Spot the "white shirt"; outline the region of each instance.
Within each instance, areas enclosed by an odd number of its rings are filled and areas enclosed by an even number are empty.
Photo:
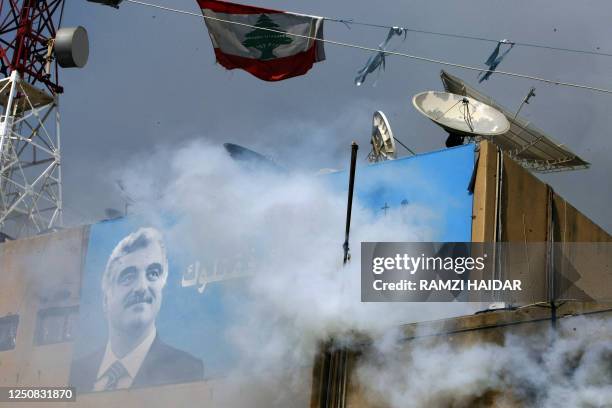
[[[156,336],[156,328],[154,327],[150,334],[134,349],[121,359],[115,355],[111,348],[110,339],[107,344],[105,353],[99,368],[97,375],[97,379],[94,385],[94,391],[100,391],[105,389],[109,378],[104,376],[106,372],[112,364],[118,361],[125,367],[129,375],[123,377],[118,381],[116,389],[129,388],[140,368]]]

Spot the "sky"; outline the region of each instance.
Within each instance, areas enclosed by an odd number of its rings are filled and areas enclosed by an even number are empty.
[[[347,168],[352,139],[360,143],[359,165],[366,165],[373,111],[384,111],[397,138],[419,153],[442,149],[447,134],[412,108],[412,95],[426,90],[443,90],[439,75],[441,66],[388,55],[385,72],[370,75],[360,88],[352,81],[371,53],[327,44],[325,61],[315,65],[307,75],[275,83],[264,82],[240,70],[228,71],[216,64],[207,30],[202,19],[123,2],[119,10],[87,2],[66,2],[63,27],[82,25],[89,31],[90,58],[85,69],[65,69],[59,75],[65,92],[61,99],[65,222],[69,225],[92,223],[105,217],[105,208],[124,209],[124,199],[115,182],[121,175],[121,170],[156,153],[161,168],[168,165],[162,157],[195,140],[239,143],[270,157],[285,167],[315,172],[321,168]],[[611,53],[609,16],[612,8],[605,0],[578,2],[546,0],[505,2],[498,0],[436,1],[339,1],[252,0],[248,4],[314,15],[434,31],[541,44]],[[476,87],[510,109],[516,109],[532,85],[536,87],[536,95],[520,114],[593,165],[588,169],[539,176],[578,209],[609,232],[612,228],[609,205],[612,200],[609,117],[612,95],[608,95],[495,75]],[[612,89],[612,57],[578,54],[515,46],[498,69]],[[400,52],[481,67],[495,44],[414,33],[409,33],[405,41],[393,39],[390,46]],[[325,22],[325,38],[372,47],[385,40],[386,29]],[[195,0],[150,1],[190,12],[200,12]],[[477,85],[476,72],[450,68],[449,72]],[[407,153],[399,146],[400,156]]]

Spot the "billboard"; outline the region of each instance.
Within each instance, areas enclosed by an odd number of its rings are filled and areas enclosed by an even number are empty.
[[[218,262],[213,265],[201,264],[167,241],[161,229],[145,226],[132,219],[121,219],[99,223],[91,227],[87,253],[82,278],[79,331],[72,362],[70,383],[80,392],[104,391],[199,381],[220,376],[229,371],[238,355],[226,337],[228,323],[236,321],[229,306],[241,292],[241,280],[214,279],[216,274],[221,275],[223,266]]]

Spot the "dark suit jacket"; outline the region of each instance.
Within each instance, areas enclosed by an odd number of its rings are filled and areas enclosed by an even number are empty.
[[[174,348],[164,343],[156,336],[137,374],[132,383],[131,388],[167,384],[190,382],[203,380],[203,362],[188,353]],[[97,374],[105,352],[105,347],[93,353],[72,362],[70,380],[70,385],[76,387],[77,392],[88,392],[92,391],[97,378]]]

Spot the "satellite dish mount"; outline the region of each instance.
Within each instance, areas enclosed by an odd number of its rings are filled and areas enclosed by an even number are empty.
[[[452,147],[462,145],[466,140],[471,141],[478,140],[482,137],[489,137],[504,134],[510,129],[510,124],[503,113],[492,107],[470,97],[444,92],[427,91],[413,96],[413,105],[419,112],[447,131],[449,135],[446,141],[446,147]]]
[[[371,162],[377,162],[387,160],[392,160],[396,158],[396,150],[395,139],[393,135],[391,127],[386,117],[382,111],[376,111],[373,116],[373,120],[371,140],[372,149],[368,156],[368,160]]]

